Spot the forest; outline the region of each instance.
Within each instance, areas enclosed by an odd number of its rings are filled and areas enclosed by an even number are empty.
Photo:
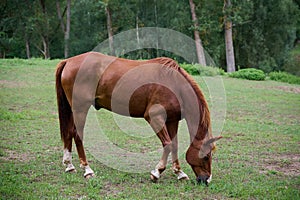
[[[228,65],[233,65],[233,71],[243,68],[256,68],[268,73],[272,71],[285,71],[299,75],[300,55],[299,51],[300,35],[300,0],[223,0],[126,0],[78,0],[74,1],[68,0],[5,0],[0,3],[1,16],[0,27],[0,58],[42,58],[49,59],[69,57],[92,50],[98,44],[110,38],[111,51],[114,55],[113,36],[124,31],[146,27],[159,27],[174,30],[200,41],[204,49],[211,57],[217,66],[229,71]],[[173,53],[159,49],[142,49],[123,55],[115,55],[133,59],[146,59],[161,56],[171,57],[182,63],[187,61]],[[231,50],[233,63],[228,63],[228,54]],[[231,42],[232,50],[228,49],[227,42]]]

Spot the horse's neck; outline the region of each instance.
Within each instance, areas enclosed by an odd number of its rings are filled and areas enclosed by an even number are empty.
[[[189,132],[190,138],[190,143],[198,144],[199,142],[204,140],[208,135],[208,130],[207,128],[202,126],[201,121],[196,119],[194,119],[198,117],[193,117],[192,115],[188,115],[190,116],[186,117],[186,120]]]

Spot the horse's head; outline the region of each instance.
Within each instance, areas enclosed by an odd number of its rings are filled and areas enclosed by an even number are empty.
[[[212,177],[211,169],[212,157],[212,152],[215,148],[215,146],[214,142],[215,142],[221,138],[223,138],[220,136],[218,137],[213,138],[206,140],[200,141],[195,144],[194,145],[194,141],[190,146],[186,154],[186,159],[192,168],[197,178],[196,179],[198,183],[205,183],[207,186],[210,181],[211,181]]]

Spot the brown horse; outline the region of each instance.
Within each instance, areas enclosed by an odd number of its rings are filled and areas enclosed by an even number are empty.
[[[190,136],[190,145],[186,154],[186,159],[192,168],[199,182],[209,183],[211,179],[211,173],[212,151],[215,147],[215,142],[222,137],[212,137],[211,128],[210,114],[207,103],[203,94],[196,83],[186,71],[179,67],[177,63],[173,60],[168,58],[159,58],[143,61],[128,60],[105,55],[94,52],[89,52],[62,61],[58,64],[56,72],[56,87],[60,126],[61,136],[64,143],[64,150],[63,163],[67,165],[66,172],[74,171],[75,167],[73,166],[71,153],[72,147],[72,139],[74,138],[80,160],[80,164],[85,170],[84,177],[88,178],[95,175],[93,171],[88,164],[83,146],[83,132],[87,114],[91,104],[97,109],[103,108],[119,114],[127,116],[144,118],[151,126],[161,141],[163,146],[163,154],[155,169],[151,171],[151,180],[157,180],[166,167],[168,155],[172,152],[172,169],[179,179],[188,179],[188,176],[181,170],[177,155],[178,150],[177,133],[179,121],[184,118],[187,123]]]

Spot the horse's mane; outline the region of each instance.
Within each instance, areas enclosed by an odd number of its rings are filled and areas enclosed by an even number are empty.
[[[196,94],[197,97],[200,103],[199,104],[199,109],[201,114],[200,119],[199,125],[205,131],[204,135],[196,135],[196,138],[202,140],[205,138],[207,133],[209,134],[208,137],[210,138],[214,137],[212,135],[211,126],[210,113],[208,105],[203,93],[196,82],[184,69],[179,66],[177,62],[172,59],[165,57],[160,57],[158,58],[152,59],[151,61],[161,64],[165,67],[168,67],[173,69],[179,72],[190,84]]]

